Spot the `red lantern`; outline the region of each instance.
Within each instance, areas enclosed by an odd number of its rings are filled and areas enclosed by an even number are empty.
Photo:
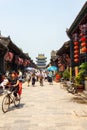
[[[74,42],[74,44],[75,46],[79,44],[78,42]]]
[[[80,50],[85,53],[87,51],[86,47],[84,47]]]
[[[86,46],[86,43],[84,42],[82,43],[81,44],[82,47]]]
[[[7,61],[11,62],[13,58],[13,53],[11,52],[7,52],[4,57],[5,61]]]
[[[83,42],[87,41],[86,40],[86,37],[82,37],[81,40]]]
[[[76,55],[75,53],[74,58],[78,58],[79,57],[77,53]]]
[[[80,33],[80,37],[84,36],[83,35],[83,33]]]
[[[74,62],[78,63],[79,61],[80,60],[76,58],[75,60],[74,58]]]
[[[79,52],[80,51],[76,50],[75,49],[74,54],[78,54]]]
[[[79,47],[78,46],[74,46],[74,49],[77,50],[78,50]]]
[[[59,68],[62,64],[60,64],[62,63],[58,64]]]

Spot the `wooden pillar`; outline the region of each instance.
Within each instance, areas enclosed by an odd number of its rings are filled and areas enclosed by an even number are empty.
[[[78,74],[78,69],[79,71],[78,66],[75,66],[75,76],[79,75]]]
[[[72,72],[73,66],[73,43],[71,39],[70,44],[70,60],[71,58],[70,63],[70,81],[72,78],[72,74],[73,76]]]
[[[70,81],[72,78],[72,67],[70,65]]]

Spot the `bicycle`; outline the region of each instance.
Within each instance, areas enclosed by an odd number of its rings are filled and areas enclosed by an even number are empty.
[[[14,91],[16,90],[12,91],[13,90],[9,91],[11,90],[5,90],[5,94],[6,93],[2,101],[2,110],[4,113],[8,112],[11,104],[13,103],[15,107],[18,107],[20,104],[20,97],[18,93],[17,92],[17,97],[14,96]]]
[[[78,93],[76,84],[72,82],[69,82],[67,85],[67,90],[68,92],[73,94]]]
[[[67,87],[67,81],[62,78],[60,80],[60,87],[64,89],[68,88]]]

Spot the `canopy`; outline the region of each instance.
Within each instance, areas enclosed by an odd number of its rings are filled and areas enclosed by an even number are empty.
[[[55,66],[51,66],[46,69],[49,71],[57,71],[59,69]]]

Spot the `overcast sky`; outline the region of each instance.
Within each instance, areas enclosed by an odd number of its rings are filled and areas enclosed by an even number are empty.
[[[72,23],[78,14],[82,7],[86,1],[87,0],[0,0],[0,28],[2,35],[7,37],[8,36],[10,35],[11,38],[14,43],[25,52],[28,53],[33,60],[36,61],[36,59],[35,59],[38,55],[40,53],[44,53],[47,58],[47,62],[49,62],[50,58],[50,54],[52,50],[58,50],[63,44],[65,42],[69,39],[66,33],[66,28],[69,28]]]

